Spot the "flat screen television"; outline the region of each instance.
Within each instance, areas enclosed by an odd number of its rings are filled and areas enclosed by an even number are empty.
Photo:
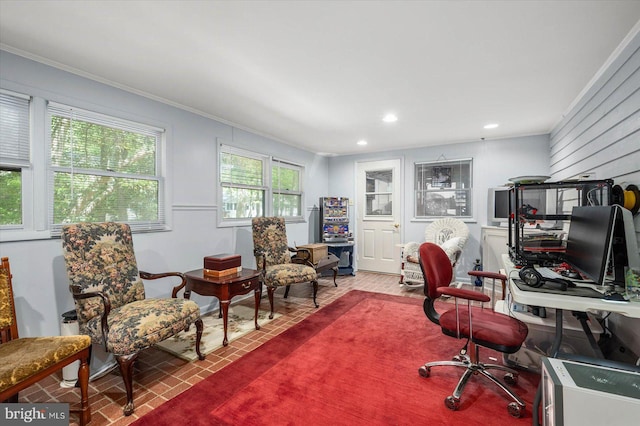
[[[605,285],[605,281],[613,244],[617,210],[619,206],[582,206],[580,207],[573,207],[570,222],[565,257],[566,262],[588,277],[593,282],[600,285]]]

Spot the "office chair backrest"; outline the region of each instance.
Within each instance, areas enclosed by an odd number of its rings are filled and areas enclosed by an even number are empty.
[[[453,270],[450,262],[446,254],[437,244],[426,242],[420,245],[419,254],[420,263],[425,279],[424,293],[428,297],[434,300],[438,298],[437,287],[449,286],[453,275]]]
[[[439,296],[437,292],[437,287],[449,286],[453,276],[453,268],[449,258],[445,252],[436,244],[427,242],[421,244],[419,251],[420,264],[425,282],[424,285],[424,293],[426,297],[423,306],[424,311],[428,318],[435,323],[439,325],[439,315],[435,309],[434,303]]]

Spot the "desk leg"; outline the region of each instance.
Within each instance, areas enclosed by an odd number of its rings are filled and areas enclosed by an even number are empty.
[[[563,325],[563,309],[555,309],[556,319],[556,334],[551,350],[551,357],[557,357],[560,349],[562,339]],[[533,423],[534,426],[540,426],[539,412],[542,398],[543,384],[541,380],[537,389],[532,409]]]
[[[254,292],[255,306],[255,312],[254,316],[255,320],[255,329],[259,331],[260,327],[258,323],[258,315],[261,298],[261,289],[262,285],[263,284],[259,283]]]
[[[555,358],[559,355],[560,347],[562,341],[563,327],[563,309],[556,309],[555,314],[556,312],[556,334],[554,342],[551,349],[551,357]]]
[[[227,346],[228,344],[227,332],[228,320],[228,313],[230,301],[226,300],[228,301],[220,301],[220,305],[222,313],[223,321],[224,335],[223,342],[223,346]]]

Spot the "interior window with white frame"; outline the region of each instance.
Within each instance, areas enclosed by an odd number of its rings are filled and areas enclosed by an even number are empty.
[[[57,234],[63,224],[84,221],[94,222],[117,221],[128,223],[134,231],[163,229],[165,225],[163,185],[160,156],[163,144],[164,130],[147,125],[54,103],[49,103],[47,108],[49,127],[49,165],[48,169],[49,195],[49,220],[52,234]]]
[[[459,160],[451,160],[415,163],[414,174],[414,180],[415,195],[414,199],[415,211],[414,215],[416,219],[442,217],[451,217],[468,218],[472,217],[472,159],[461,159]]]
[[[24,194],[24,188],[29,187],[24,184],[31,172],[30,159],[30,97],[25,95],[2,90],[0,94],[0,229],[21,229],[24,225],[24,203],[30,199],[29,194]]]

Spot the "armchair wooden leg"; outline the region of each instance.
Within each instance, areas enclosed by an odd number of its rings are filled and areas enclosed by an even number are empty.
[[[287,285],[285,289],[284,298],[286,299],[288,296],[290,288],[290,285]]]
[[[120,355],[116,357],[123,380],[127,395],[127,402],[123,409],[124,416],[130,416],[135,410],[133,399],[133,387],[132,383],[133,379],[133,375],[134,363],[137,358],[138,354],[137,352],[129,355]]]
[[[81,396],[81,407],[79,415],[79,422],[80,426],[83,426],[89,423],[91,419],[91,413],[89,405],[88,387],[89,377],[89,366],[88,359],[91,346],[87,351],[87,358],[81,358],[78,374],[78,379]]]
[[[2,401],[0,401],[0,403],[16,403],[20,402],[18,400],[19,394],[17,393]]]
[[[313,282],[312,280],[313,290],[313,302],[316,308],[320,307],[316,301],[316,297],[318,288],[318,282],[319,281],[315,280]]]
[[[273,319],[274,313],[274,293],[276,288],[275,287],[267,286],[267,290],[270,306],[270,312],[269,319]]]
[[[199,319],[195,321],[196,329],[196,352],[198,356],[199,360],[204,360],[205,356],[201,353],[200,346],[202,336],[203,332],[203,323],[202,319],[199,318]]]

